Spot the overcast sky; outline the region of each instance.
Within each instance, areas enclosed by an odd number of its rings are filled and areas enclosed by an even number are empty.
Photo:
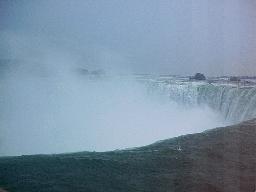
[[[28,49],[29,53],[34,54],[29,50],[47,49],[47,46],[52,47],[60,53],[72,55],[73,63],[78,63],[90,69],[102,67],[108,69],[126,69],[136,73],[152,73],[189,75],[199,71],[211,75],[237,74],[244,75],[256,75],[256,0],[250,0],[72,0],[18,0],[14,1],[0,0],[0,12],[1,52],[0,57],[5,58],[14,56],[9,49],[13,48],[10,44],[17,40],[16,46],[23,50]]]

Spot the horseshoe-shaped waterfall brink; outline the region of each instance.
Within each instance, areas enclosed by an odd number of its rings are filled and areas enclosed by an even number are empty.
[[[238,123],[255,118],[256,116],[256,86],[253,82],[248,85],[238,82],[224,82],[221,79],[214,82],[208,81],[201,82],[191,81],[185,78],[174,78],[168,79],[164,78],[164,80],[160,78],[157,80],[151,79],[147,84],[151,92],[157,92],[166,95],[171,100],[184,105],[191,106],[206,105],[216,111],[220,112],[223,117],[224,118],[234,124]]]

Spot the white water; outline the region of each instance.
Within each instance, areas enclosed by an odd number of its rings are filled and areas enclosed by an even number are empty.
[[[150,83],[151,91],[161,93],[165,95],[174,101],[183,105],[192,106],[208,105],[212,109],[221,113],[222,116],[228,121],[232,123],[236,123],[256,117],[256,87],[243,87],[213,84],[206,83],[190,82],[174,82],[170,83],[160,82],[153,82],[155,83]]]

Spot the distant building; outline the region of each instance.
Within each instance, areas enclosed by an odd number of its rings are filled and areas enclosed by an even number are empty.
[[[240,82],[240,78],[235,76],[233,76],[229,78],[230,81],[235,82]]]
[[[206,80],[206,78],[204,74],[200,73],[196,73],[193,77],[190,77],[190,80]]]

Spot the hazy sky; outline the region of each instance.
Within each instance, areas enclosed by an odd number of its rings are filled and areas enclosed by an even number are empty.
[[[92,69],[98,67],[123,69],[138,73],[145,73],[185,74],[189,75],[199,71],[212,75],[235,74],[243,74],[256,75],[256,0],[250,0],[93,0],[41,0],[12,0],[0,0],[0,14],[1,52],[0,56],[4,58],[13,57],[12,49],[13,41],[17,41],[16,45],[22,50],[31,50],[48,49],[47,46],[66,54],[72,55],[73,62],[78,63]]]

